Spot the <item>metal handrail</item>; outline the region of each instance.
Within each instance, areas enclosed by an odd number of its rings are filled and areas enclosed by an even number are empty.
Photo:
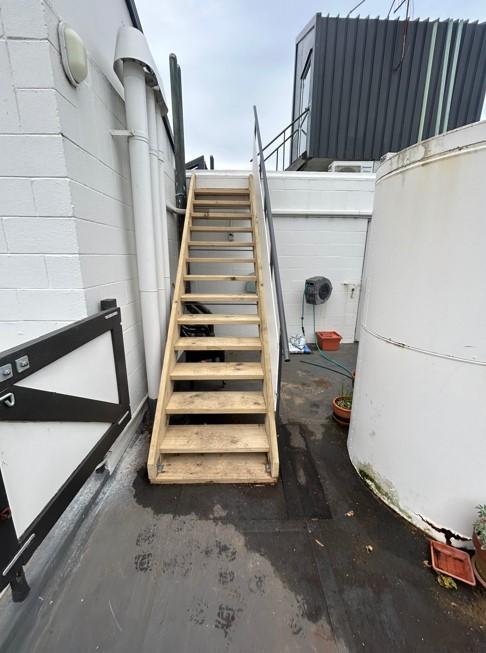
[[[256,106],[253,106],[255,122],[255,134],[257,141],[259,161],[260,179],[263,187],[264,213],[268,228],[270,240],[270,267],[273,273],[276,294],[278,317],[279,315],[281,345],[285,362],[290,360],[287,328],[284,305],[276,243],[271,205],[270,196],[267,177],[260,130]]]
[[[283,135],[283,139],[269,154],[265,154],[264,159],[267,162],[272,156],[276,154],[276,165],[275,169],[278,171],[279,153],[282,148],[282,169],[285,169],[285,160],[286,150],[285,145],[290,139],[290,157],[291,155],[294,138],[301,133],[306,133],[303,128],[303,125],[310,111],[310,107],[307,107],[269,142],[261,149],[263,153]],[[293,127],[296,123],[300,123],[297,127],[291,130],[290,134],[286,135],[287,131]],[[251,158],[249,162],[253,162]]]
[[[301,135],[306,133],[304,129],[304,125],[310,114],[310,108],[308,107],[300,114],[263,148],[263,152],[279,139],[282,141],[268,154],[265,154],[265,162],[275,156],[275,170],[279,171],[279,158],[281,154],[282,171],[286,169],[286,143],[290,140],[289,149],[289,164],[293,162],[292,153],[295,140],[297,137],[297,147],[298,149]],[[286,135],[288,130],[290,130],[290,134]],[[295,158],[298,158],[298,153]]]
[[[262,148],[262,152],[263,152],[272,144],[283,134],[291,127],[301,118],[309,112],[309,107],[307,107],[302,113],[293,120],[270,141],[266,145],[266,146]],[[269,155],[265,158],[267,158],[272,155]]]

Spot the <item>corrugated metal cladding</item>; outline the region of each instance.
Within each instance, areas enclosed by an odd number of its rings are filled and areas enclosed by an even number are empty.
[[[422,139],[479,120],[486,90],[486,23],[469,23],[465,21],[438,21],[418,20],[414,21],[327,17],[318,14],[297,39],[293,116],[298,115],[298,91],[301,72],[299,62],[306,61],[309,51],[313,61],[310,128],[307,153],[309,157],[355,160],[377,160],[387,152],[400,150],[418,141],[421,116],[425,99],[425,119],[423,124]],[[430,83],[427,90],[426,78],[429,58],[431,62]],[[438,131],[436,126],[438,113],[440,117]],[[315,32],[311,40],[309,31]]]

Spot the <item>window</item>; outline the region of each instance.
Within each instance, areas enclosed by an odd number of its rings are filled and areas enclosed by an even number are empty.
[[[297,115],[299,115],[308,108],[310,107],[311,97],[312,57],[313,51],[310,50],[304,67],[301,75],[300,82],[299,110]],[[299,157],[307,148],[307,143],[309,119],[309,113],[308,113],[300,119],[297,124],[298,153]]]

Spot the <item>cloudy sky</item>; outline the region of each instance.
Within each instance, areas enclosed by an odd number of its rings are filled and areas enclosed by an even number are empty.
[[[252,105],[257,104],[264,144],[290,122],[295,37],[316,12],[346,15],[359,0],[330,0],[326,2],[311,0],[135,0],[155,60],[164,81],[167,98],[170,102],[168,58],[171,51],[177,55],[182,71],[186,152],[186,161],[204,153],[208,162],[210,153],[214,155],[217,168],[243,168],[250,158],[253,126]],[[486,19],[486,0],[411,0],[412,17]],[[386,16],[392,0],[366,0],[353,15]],[[406,3],[396,15],[404,15]]]

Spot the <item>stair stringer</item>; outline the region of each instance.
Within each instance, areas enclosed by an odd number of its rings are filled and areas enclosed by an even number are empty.
[[[189,254],[188,244],[190,236],[191,218],[196,180],[196,175],[192,174],[188,196],[178,265],[166,341],[161,378],[155,417],[148,457],[147,466],[149,480],[155,481],[159,471],[160,463],[160,446],[165,435],[168,419],[166,409],[167,403],[173,391],[174,383],[171,379],[170,375],[175,366],[177,357],[175,345],[178,334],[178,319],[181,315],[183,306],[181,299],[184,289],[184,278],[187,272],[187,261]]]
[[[255,268],[257,279],[256,285],[258,294],[258,311],[260,319],[260,335],[262,342],[262,363],[264,374],[263,390],[266,404],[266,411],[265,424],[270,448],[269,453],[270,471],[272,478],[278,478],[279,472],[279,460],[275,411],[275,395],[273,389],[267,314],[267,304],[265,300],[265,279],[263,268],[259,218],[256,208],[254,179],[251,173],[249,179],[250,203],[254,233],[255,246],[254,250],[256,263]]]

